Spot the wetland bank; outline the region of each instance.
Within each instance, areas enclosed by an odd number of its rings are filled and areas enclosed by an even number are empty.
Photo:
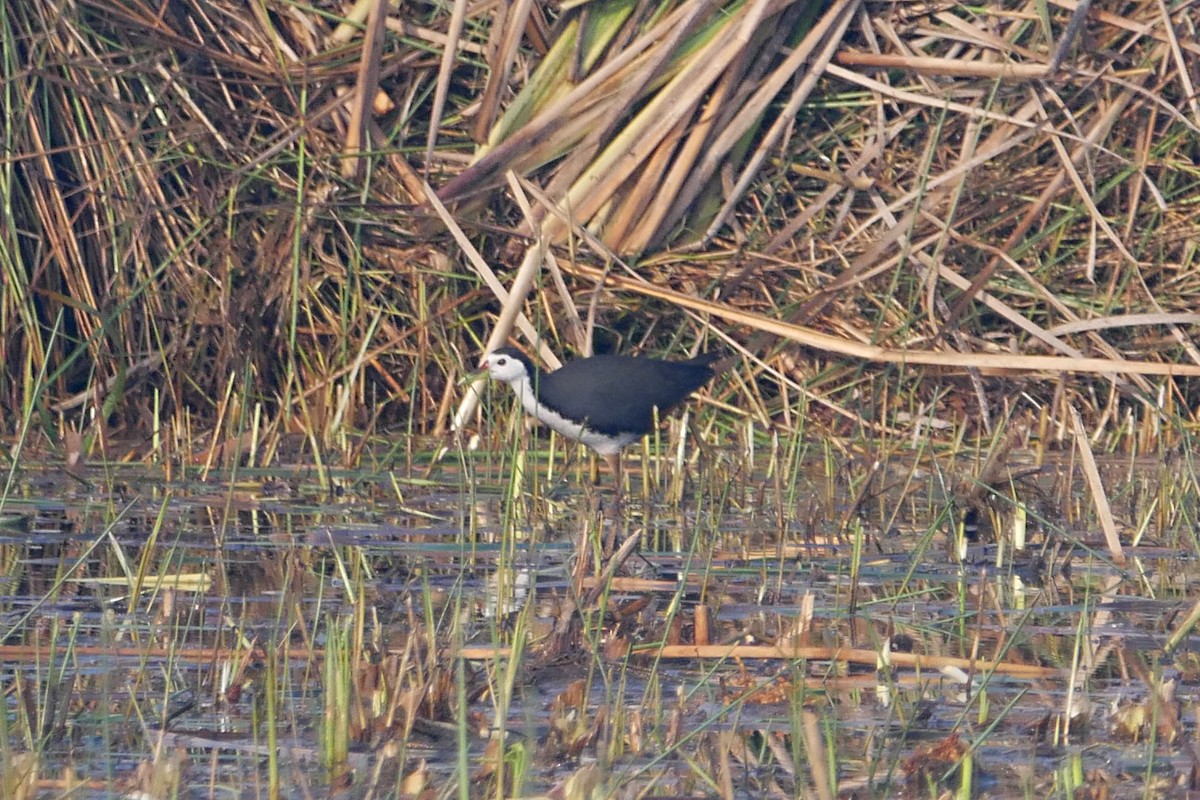
[[[0,439],[4,452],[0,521],[0,797],[879,797],[1159,797],[1198,791],[1195,560],[1200,407],[1200,176],[1193,2],[898,3],[867,0],[695,0],[486,3],[26,0],[0,4]],[[510,396],[473,380],[481,356],[507,344],[543,368],[602,352],[674,360],[714,352],[733,360],[675,415],[628,448],[621,504],[585,454],[523,421]]]

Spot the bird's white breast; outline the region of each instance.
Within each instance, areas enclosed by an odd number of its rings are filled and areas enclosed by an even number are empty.
[[[568,419],[538,402],[531,382],[526,376],[510,382],[525,411],[558,433],[570,439],[581,442],[603,456],[618,454],[622,448],[640,439],[636,433],[622,433],[614,437],[604,435],[588,428],[585,424]]]

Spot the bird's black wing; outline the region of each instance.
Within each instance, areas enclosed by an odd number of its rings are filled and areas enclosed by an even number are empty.
[[[555,408],[563,415],[576,420],[584,420],[590,428],[607,434],[648,432],[652,426],[654,407],[663,415],[714,376],[711,363],[720,357],[716,355],[678,362],[610,355],[602,355],[569,362],[556,372],[541,375],[538,393],[542,402]]]

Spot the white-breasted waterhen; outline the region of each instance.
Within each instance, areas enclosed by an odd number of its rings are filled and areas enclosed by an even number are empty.
[[[721,354],[708,353],[689,360],[675,361],[620,355],[600,355],[573,360],[553,372],[540,371],[521,351],[504,346],[486,355],[481,365],[492,379],[508,383],[514,390],[526,412],[565,437],[583,443],[605,457],[613,472],[620,493],[620,454],[622,449],[651,431],[655,421],[655,409],[663,416],[716,375]]]

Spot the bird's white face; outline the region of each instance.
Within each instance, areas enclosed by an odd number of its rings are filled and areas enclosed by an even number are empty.
[[[512,384],[528,377],[527,371],[523,363],[518,359],[503,353],[491,353],[485,359],[483,365],[487,370],[490,378]]]

